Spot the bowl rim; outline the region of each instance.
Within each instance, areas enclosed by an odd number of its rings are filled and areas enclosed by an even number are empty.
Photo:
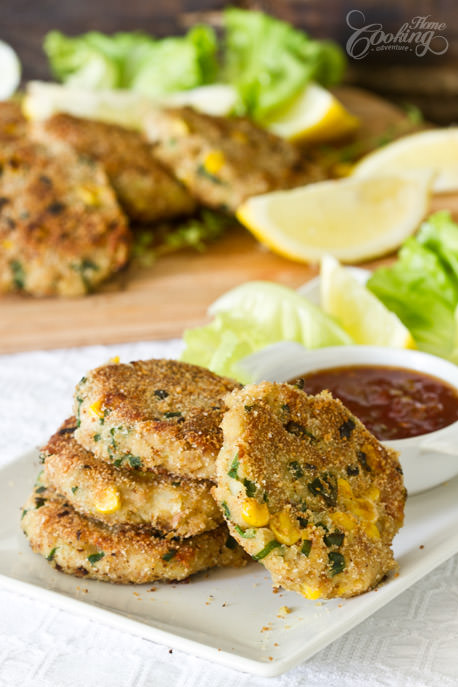
[[[418,371],[441,380],[453,388],[458,392],[458,366],[452,362],[429,353],[412,349],[405,349],[360,345],[356,344],[309,349],[295,342],[279,342],[263,350],[266,355],[269,350],[286,345],[292,351],[291,344],[296,347],[297,353],[303,352],[305,372],[350,366],[357,364],[385,367],[396,367]],[[446,435],[453,432],[458,433],[458,420],[439,429],[412,437],[393,440],[383,440],[383,443],[393,448],[412,446],[432,437],[442,438]],[[293,375],[289,375],[281,382],[286,382]],[[274,369],[272,364],[272,375]]]

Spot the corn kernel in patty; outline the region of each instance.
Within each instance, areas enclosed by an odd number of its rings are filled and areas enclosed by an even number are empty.
[[[103,418],[104,416],[104,412],[102,409],[103,404],[103,400],[102,399],[98,399],[98,400],[91,404],[89,408],[89,412],[90,414],[99,418]]]
[[[301,531],[294,521],[290,517],[289,513],[285,511],[282,511],[271,516],[269,526],[278,541],[283,544],[290,545],[295,544],[301,537]]]
[[[205,156],[204,163],[205,170],[210,174],[214,175],[218,173],[224,165],[225,161],[225,157],[221,150],[212,150]]]
[[[121,501],[119,492],[117,488],[112,486],[104,490],[97,498],[94,504],[95,508],[99,513],[108,514],[113,513],[119,509],[121,505]]]
[[[300,590],[303,595],[306,598],[310,600],[315,600],[320,598],[321,594],[321,592],[319,588],[314,588],[308,585],[305,584],[301,586],[301,590]]]
[[[269,513],[267,505],[259,503],[254,499],[248,498],[243,503],[241,512],[243,520],[249,525],[253,527],[261,527],[265,525],[269,522]]]

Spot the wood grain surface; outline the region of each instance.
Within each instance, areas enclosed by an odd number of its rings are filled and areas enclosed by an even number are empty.
[[[295,288],[317,274],[316,267],[292,262],[273,254],[254,240],[251,234],[237,226],[233,231],[229,231],[203,254],[186,251],[162,257],[150,268],[131,267],[115,281],[108,284],[102,292],[78,299],[38,299],[17,295],[11,295],[0,298],[0,353],[28,350],[166,338],[180,336],[185,328],[203,324],[207,319],[206,310],[210,303],[228,289],[249,280],[272,280]],[[356,89],[339,89],[339,96],[355,114],[363,119],[360,136],[366,138],[402,124],[405,120],[404,115],[392,105],[372,95]],[[433,198],[431,209],[450,208],[458,219],[458,195],[443,195]],[[380,263],[370,263],[370,267]]]

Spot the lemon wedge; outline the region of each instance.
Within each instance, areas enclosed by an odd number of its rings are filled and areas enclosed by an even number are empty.
[[[319,261],[324,254],[328,253],[345,262],[358,262],[386,254],[398,247],[416,229],[427,210],[432,175],[428,173],[406,174],[376,177],[368,179],[347,179],[321,182],[287,191],[279,191],[252,197],[240,206],[236,213],[239,220],[262,242],[275,252],[295,261],[310,262]]]
[[[174,93],[155,100],[134,91],[120,89],[94,91],[47,82],[33,81],[28,83],[23,105],[23,110],[26,117],[33,121],[46,119],[54,114],[61,112],[80,117],[89,118],[134,129],[141,129],[148,113],[160,106],[170,106],[174,107],[188,105],[202,112],[213,115],[228,115],[235,106],[238,97],[234,88],[228,85],[216,84]]]
[[[0,40],[0,101],[5,100],[12,96],[19,86],[21,74],[21,65],[16,53],[10,45]]]
[[[66,113],[74,116],[93,119],[130,128],[137,129],[141,128],[144,117],[155,106],[151,99],[132,91],[124,90],[106,90],[94,91],[52,83],[37,81],[30,81],[27,86],[22,108],[25,116],[32,121],[38,121],[46,119],[57,113]]]
[[[339,323],[357,344],[401,348],[415,348],[415,344],[412,336],[409,331],[395,314],[388,310],[383,303],[352,275],[349,270],[341,266],[336,259],[331,256],[326,256],[321,260],[320,288],[321,306],[324,311],[336,318]]]
[[[282,111],[276,118],[269,121],[266,127],[273,133],[292,141],[304,141],[316,143],[336,139],[352,132],[359,126],[359,120],[347,111],[331,92],[314,83],[307,86],[288,108]]]
[[[458,127],[453,127],[416,133],[402,138],[367,155],[355,167],[352,174],[357,178],[366,178],[375,174],[424,169],[435,173],[433,190],[439,192],[453,191],[458,189]]]
[[[238,95],[235,88],[226,84],[211,84],[192,89],[178,92],[168,95],[161,99],[161,103],[168,106],[189,106],[203,113],[215,116],[228,116],[234,109],[237,103]]]

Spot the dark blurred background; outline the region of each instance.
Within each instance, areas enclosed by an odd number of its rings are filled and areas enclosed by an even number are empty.
[[[361,60],[349,59],[347,82],[370,89],[398,103],[417,105],[427,118],[440,123],[458,122],[458,0],[386,0],[382,3],[362,0],[241,0],[230,4],[246,8],[261,9],[289,21],[317,38],[332,38],[345,47],[353,31],[346,23],[347,14],[353,10],[360,10],[364,15],[364,25],[373,23],[382,24],[384,32],[397,33],[401,26],[419,16],[446,25],[440,32],[449,44],[443,55],[429,53],[422,57],[416,56],[413,51],[407,52],[387,50],[381,52],[373,51]],[[41,45],[47,31],[54,28],[73,35],[90,30],[109,32],[140,29],[159,36],[181,33],[196,21],[207,21],[217,28],[219,21],[219,11],[229,3],[221,0],[99,0],[0,0],[0,38],[12,44],[20,56],[24,70],[24,81],[32,78],[47,79],[51,77]]]

